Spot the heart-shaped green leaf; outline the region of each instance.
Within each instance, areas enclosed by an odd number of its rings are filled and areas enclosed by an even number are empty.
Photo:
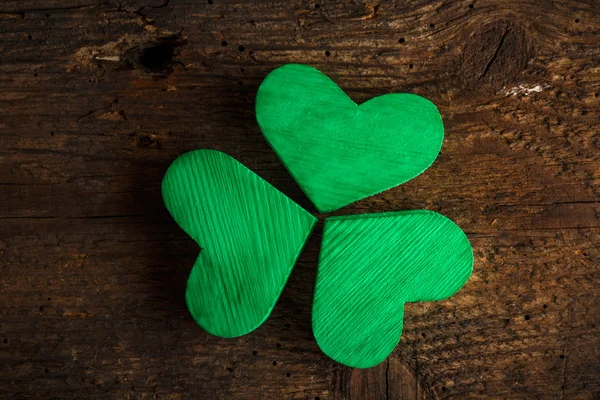
[[[403,324],[403,310],[405,302],[420,302],[446,299],[459,290],[471,275],[473,263],[472,249],[467,238],[458,226],[442,215],[428,211],[410,211],[326,218],[313,305],[313,328],[315,337],[322,351],[338,362],[352,367],[367,368],[378,364],[388,356],[399,342]]]
[[[256,115],[259,126],[267,140],[306,194],[320,212],[328,212],[403,183],[417,176],[430,166],[438,155],[443,139],[443,125],[441,117],[435,105],[426,99],[412,94],[387,94],[372,99],[358,106],[331,80],[319,71],[306,65],[288,64],[274,70],[265,78],[258,91],[256,101]]]
[[[314,217],[251,171],[226,154],[211,150],[197,150],[185,154],[176,159],[167,171],[162,184],[162,192],[165,205],[175,220],[202,248],[189,277],[187,285],[186,300],[190,312],[198,324],[211,334],[223,337],[233,337],[245,334],[260,326],[270,314],[316,221]]]

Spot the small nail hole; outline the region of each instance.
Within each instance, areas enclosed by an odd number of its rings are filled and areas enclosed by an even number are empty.
[[[276,366],[277,364],[276,360],[275,362],[274,360],[272,363],[273,366]]]
[[[212,5],[213,4],[213,0],[209,0],[207,1],[209,5]]]
[[[245,47],[243,46],[239,46],[238,49],[239,52],[243,52],[245,49]]]
[[[49,369],[45,368],[44,371],[46,373],[50,372],[49,371]]]
[[[278,342],[276,345],[277,348],[280,348],[281,346],[280,342],[279,344]]]
[[[288,323],[287,322],[284,326],[287,328],[290,328],[291,325]]]
[[[291,375],[290,373],[286,373],[285,376],[289,378]]]
[[[39,309],[40,312],[43,312],[44,311],[44,307],[42,306],[40,306]]]
[[[575,23],[579,23],[580,22],[579,19],[575,19]]]
[[[253,351],[252,354],[254,356],[256,356],[258,354],[257,351]]]
[[[413,64],[409,64],[408,68],[409,66],[409,69],[412,69],[413,68]]]
[[[565,357],[564,353],[563,355],[562,353],[559,357],[560,359],[564,359]]]
[[[48,14],[47,12],[45,15],[46,18],[49,18],[50,16],[49,12]]]
[[[316,9],[320,8],[320,4],[315,4],[314,7]]]
[[[525,315],[524,318],[526,320],[530,320],[530,316],[529,315]]]
[[[401,38],[397,41],[402,44],[403,43],[405,43],[405,39],[403,38]]]
[[[223,40],[221,43],[221,47],[222,46],[224,47],[228,45],[227,41]]]
[[[328,57],[331,55],[330,51],[325,51],[325,56]]]
[[[543,305],[543,309],[547,309],[548,306],[545,304]]]
[[[473,3],[472,5],[471,3],[468,7],[470,8],[468,9],[473,9],[474,7]]]
[[[32,40],[32,36],[30,35],[29,35],[26,37],[30,40]]]
[[[435,24],[434,23],[430,23],[429,27],[430,25],[430,28],[434,28],[435,26]]]
[[[4,344],[7,344],[8,343],[8,339],[6,338],[4,338],[3,341]]]

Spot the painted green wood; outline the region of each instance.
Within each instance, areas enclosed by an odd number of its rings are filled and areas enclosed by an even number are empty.
[[[434,212],[418,210],[376,214],[369,214],[327,218],[325,222],[313,306],[313,331],[319,346],[328,356],[341,363],[352,367],[367,368],[382,362],[398,344],[402,332],[404,303],[441,300],[449,297],[461,288],[471,275],[473,263],[472,249],[467,238],[460,228],[447,218]]]
[[[169,168],[162,182],[162,193],[165,205],[179,226],[202,247],[188,279],[186,297],[188,309],[198,324],[211,334],[223,337],[235,337],[248,333],[262,324],[270,314],[316,221],[314,217],[258,176],[230,156],[214,150],[197,150],[185,154],[176,159]]]
[[[372,99],[358,106],[331,80],[319,71],[306,65],[288,64],[274,70],[265,78],[258,91],[256,101],[256,117],[263,134],[297,182],[319,211],[328,212],[401,184],[417,176],[430,166],[438,155],[443,139],[443,125],[441,117],[435,105],[425,98],[411,94],[387,94]]]

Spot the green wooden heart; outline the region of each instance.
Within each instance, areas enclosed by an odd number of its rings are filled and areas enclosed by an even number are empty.
[[[211,334],[223,337],[233,337],[245,334],[260,326],[270,314],[285,284],[298,257],[316,222],[314,217],[251,171],[226,154],[211,150],[197,150],[185,154],[176,159],[169,168],[162,182],[162,192],[165,205],[175,220],[202,248],[188,279],[186,294],[186,301],[190,312],[198,324]]]
[[[319,346],[328,356],[341,363],[352,367],[365,368],[371,367],[381,362],[389,355],[399,342],[403,324],[403,310],[405,302],[420,302],[446,299],[459,290],[471,275],[473,263],[472,249],[467,238],[458,226],[442,215],[428,211],[410,211],[326,218],[325,222],[313,306],[313,331]]]
[[[256,117],[263,134],[297,182],[319,211],[328,212],[401,184],[417,176],[430,166],[438,155],[443,139],[443,125],[441,117],[435,105],[423,97],[411,94],[387,94],[372,99],[358,106],[331,80],[319,71],[306,65],[288,64],[274,70],[265,78],[258,91],[256,101]]]

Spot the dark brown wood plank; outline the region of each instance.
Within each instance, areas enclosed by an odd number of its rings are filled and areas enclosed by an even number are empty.
[[[11,0],[0,3],[0,269],[3,278],[0,300],[0,396],[8,398],[169,398],[414,399],[432,398],[597,399],[600,395],[600,296],[598,292],[600,252],[600,48],[600,13],[594,2],[517,0],[349,2],[341,1],[178,1]],[[405,331],[399,346],[387,362],[371,370],[349,370],[321,355],[312,335],[310,313],[320,236],[312,237],[269,321],[252,334],[230,341],[209,336],[193,323],[183,301],[185,280],[199,248],[171,221],[160,199],[160,180],[171,160],[186,151],[206,147],[226,151],[304,206],[312,208],[262,137],[254,120],[253,101],[259,83],[271,69],[288,62],[309,63],[331,76],[356,102],[394,91],[418,93],[437,103],[445,121],[446,137],[441,155],[431,169],[409,183],[340,210],[337,214],[424,208],[442,212],[463,227],[472,242],[476,258],[474,274],[463,290],[447,302],[407,305]]]

